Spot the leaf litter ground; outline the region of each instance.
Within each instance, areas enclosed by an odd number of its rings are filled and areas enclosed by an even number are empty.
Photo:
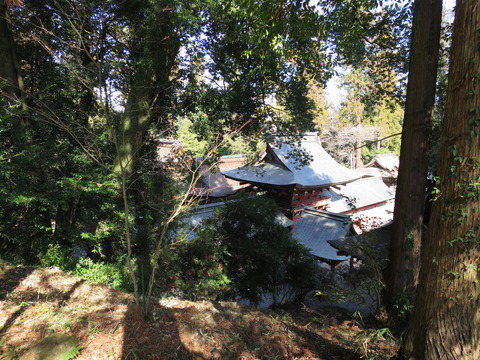
[[[365,345],[365,338],[358,336],[362,330],[349,314],[334,308],[312,310],[303,304],[282,310],[259,309],[231,302],[195,302],[172,299],[155,300],[151,317],[146,321],[141,308],[135,305],[132,296],[100,284],[91,284],[77,277],[68,275],[56,268],[46,269],[0,265],[0,359],[18,359],[36,344],[49,335],[58,333],[74,336],[82,348],[76,359],[297,359],[359,359],[365,346],[379,358],[387,359],[395,356],[397,345],[380,339]]]

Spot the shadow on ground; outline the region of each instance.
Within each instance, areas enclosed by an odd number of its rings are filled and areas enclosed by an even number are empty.
[[[0,301],[6,301],[12,294],[18,286],[24,279],[30,275],[34,268],[26,267],[12,267],[4,271],[0,277]],[[22,303],[17,310],[6,320],[0,328],[0,337],[9,329],[18,317],[22,315],[28,305]]]
[[[125,319],[125,333],[122,360],[145,359],[248,359],[252,358],[263,359],[359,359],[358,355],[337,340],[343,335],[335,330],[331,332],[333,339],[320,335],[325,324],[315,326],[305,321],[301,323],[272,311],[257,309],[234,303],[189,302],[172,299],[160,301],[153,309],[151,321],[145,321],[140,309],[132,305],[128,310]]]

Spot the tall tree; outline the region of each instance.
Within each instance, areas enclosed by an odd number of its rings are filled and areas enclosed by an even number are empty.
[[[401,300],[410,301],[418,281],[425,195],[425,191],[427,183],[427,153],[433,117],[439,49],[442,9],[442,0],[416,0],[414,4],[414,12],[406,102],[402,135],[402,142],[400,156],[400,164],[396,195],[393,225],[386,284],[386,293],[385,302],[388,309],[392,310]]]
[[[0,68],[0,88],[2,92],[13,100],[19,99],[23,85],[21,75],[19,63],[17,57],[15,46],[12,33],[10,16],[8,7],[13,4],[20,5],[20,3],[15,1],[1,0],[0,3],[0,62],[2,65]]]
[[[9,12],[11,7],[16,6],[21,6],[22,2],[19,0],[0,0],[0,65],[0,93],[7,101],[11,105],[17,105],[21,103],[20,101],[24,90],[24,83],[19,61],[18,60],[16,46],[14,42],[10,16]],[[24,119],[20,116],[11,116],[10,119],[15,130],[11,134],[11,139],[18,144],[22,143],[21,136],[24,131]]]
[[[369,161],[377,152],[396,151],[396,142],[391,138],[384,141],[381,149],[377,140],[398,133],[401,129],[401,123],[403,119],[403,112],[396,97],[392,96],[393,92],[386,92],[382,94],[377,94],[376,85],[370,73],[365,69],[353,68],[342,77],[342,86],[347,92],[345,97],[341,104],[337,118],[328,123],[323,133],[323,138],[326,147],[337,160],[354,167],[361,167],[364,160]]]
[[[185,23],[186,12],[192,10],[187,6],[183,6],[179,3],[165,2],[157,2],[153,4],[141,1],[120,2],[121,13],[125,16],[127,25],[133,36],[128,39],[131,44],[128,49],[129,59],[133,66],[125,93],[126,101],[123,117],[116,141],[117,153],[115,160],[114,172],[120,174],[125,170],[130,175],[134,170],[146,138],[146,133],[152,126],[155,121],[165,120],[167,114],[171,112],[169,109],[172,105],[172,92],[174,84],[172,80],[173,72],[178,65],[178,59],[182,36],[186,36],[188,31],[187,27],[194,25]]]
[[[480,358],[480,186],[480,46],[480,8],[476,0],[457,1],[454,25],[445,117],[442,131],[440,157],[438,173],[441,184],[438,199],[434,202],[429,226],[428,237],[422,256],[422,263],[420,281],[405,347],[406,358],[415,360],[432,359],[472,360]]]
[[[242,133],[254,139],[269,130],[273,132],[294,133],[312,129],[313,111],[313,102],[306,97],[309,79],[313,77],[318,81],[325,82],[328,77],[329,57],[324,44],[325,38],[318,15],[308,1],[300,0],[262,2],[255,0],[215,2],[205,14],[204,38],[200,39],[201,49],[206,53],[202,60],[210,77],[204,81],[190,78],[189,85],[184,94],[186,104],[204,116],[193,127],[202,138],[207,138],[211,141],[225,133],[225,129],[235,129],[247,123]]]
[[[320,0],[321,11],[324,30],[329,36],[328,46],[334,54],[335,61],[344,66],[346,65],[361,69],[374,81],[376,86],[372,90],[372,96],[382,98],[386,93],[391,97],[396,95],[402,100],[405,88],[404,79],[408,66],[408,40],[410,36],[410,28],[407,24],[411,24],[411,2],[388,2],[376,0]],[[399,77],[403,81],[398,81]]]
[[[359,83],[358,79],[363,77],[361,76],[357,77],[358,73],[357,71],[352,71],[353,78],[344,82],[342,85],[348,89],[347,98],[341,105],[340,112],[339,110],[340,121],[349,123],[349,125],[355,128],[360,128],[364,119],[365,105],[361,100],[362,84]],[[361,153],[361,144],[364,139],[359,136],[360,134],[358,133],[354,135],[355,141],[353,145],[354,153],[352,165],[353,168],[358,168],[363,165]]]
[[[397,133],[401,123],[399,107],[403,105],[405,88],[403,80],[407,71],[408,48],[407,43],[410,33],[411,2],[386,2],[375,0],[320,0],[323,25],[329,35],[328,46],[333,50],[335,61],[342,65],[354,69],[349,75],[349,94],[355,95],[347,98],[341,111],[350,118],[362,117],[362,125],[348,132],[342,129],[340,135],[337,129],[337,124],[331,123],[324,132],[325,143],[334,153],[338,153],[338,160],[353,165],[361,166],[361,159],[365,156],[367,160],[373,154],[377,152],[376,146],[364,144],[364,140],[374,140]],[[388,139],[388,147],[390,151],[395,151],[396,143]],[[345,158],[345,145],[341,143],[344,139],[349,143],[356,139],[356,144],[348,145]],[[354,148],[356,161],[350,160],[350,151]],[[389,115],[380,117],[381,112]],[[376,128],[368,128],[374,124]],[[357,111],[362,106],[363,110]]]
[[[38,154],[60,149],[77,156],[63,156],[72,162],[56,163],[51,157],[44,157],[46,170],[39,178],[43,185],[61,188],[59,203],[48,197],[48,206],[34,206],[42,214],[41,229],[49,229],[47,218],[50,212],[59,220],[59,214],[77,214],[77,209],[83,209],[89,196],[113,183],[118,183],[116,201],[110,186],[110,198],[96,196],[97,209],[89,208],[91,224],[79,224],[71,237],[61,230],[68,221],[56,221],[56,235],[77,240],[81,232],[83,238],[94,239],[99,235],[105,208],[117,224],[115,231],[107,230],[104,245],[116,234],[125,234],[129,256],[136,240],[130,230],[133,221],[140,216],[149,220],[152,228],[160,223],[170,224],[180,211],[178,206],[171,217],[165,208],[174,203],[172,194],[164,198],[167,180],[157,187],[161,171],[155,160],[155,145],[151,138],[170,131],[181,106],[190,114],[201,114],[191,118],[213,148],[228,135],[242,129],[252,137],[258,135],[268,123],[270,113],[265,108],[269,96],[276,95],[286,115],[274,118],[278,130],[283,128],[304,130],[310,126],[309,103],[303,93],[314,70],[323,69],[328,57],[318,46],[318,15],[305,0],[260,2],[256,0],[240,1],[109,1],[87,0],[82,2],[29,0],[22,12],[15,13],[15,32],[25,70],[30,109],[29,113]],[[156,233],[147,235],[157,243],[167,231],[157,226]],[[113,260],[112,248],[126,248],[114,246],[98,247],[104,249],[103,254]],[[197,86],[196,81],[209,73],[213,77]],[[17,183],[11,178],[4,183],[12,187]],[[153,243],[143,246],[151,255]],[[156,263],[157,246],[150,261]],[[34,207],[31,202],[22,205],[22,209]],[[124,224],[119,223],[119,214],[123,216]],[[4,193],[12,193],[5,185]],[[119,107],[112,105],[120,99]],[[157,199],[155,208],[150,202]]]

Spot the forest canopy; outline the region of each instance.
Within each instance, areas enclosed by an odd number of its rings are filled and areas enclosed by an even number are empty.
[[[186,156],[173,165],[158,162],[156,151],[159,138],[177,138],[183,130],[198,147],[192,152],[209,159],[239,149],[243,152],[255,151],[258,144],[273,134],[295,134],[316,129],[328,133],[317,117],[321,103],[311,96],[314,87],[323,88],[336,71],[336,66],[351,66],[353,73],[362,70],[363,89],[354,101],[361,101],[366,108],[360,119],[347,120],[351,113],[342,120],[351,127],[359,123],[376,124],[392,117],[384,114],[391,110],[393,114],[403,100],[411,4],[384,4],[380,0],[348,1],[324,0],[316,4],[303,0],[265,2],[254,0],[224,1],[104,1],[28,0],[23,3],[1,0],[0,36],[2,49],[0,131],[1,184],[0,229],[2,257],[29,263],[75,266],[71,256],[88,256],[92,261],[107,264],[126,264],[136,295],[139,284],[147,282],[150,296],[161,256],[168,245],[167,235],[179,216],[196,200],[188,193],[200,175],[191,168]],[[383,126],[397,132],[399,117]]]

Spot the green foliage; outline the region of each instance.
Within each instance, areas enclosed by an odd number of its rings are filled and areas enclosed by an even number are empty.
[[[358,311],[353,314],[359,320],[354,322],[362,329],[356,336],[354,351],[359,354],[361,359],[372,360],[378,360],[392,358],[378,353],[377,348],[378,344],[384,342],[389,342],[393,346],[397,341],[389,328],[373,328],[367,327],[362,316]]]
[[[413,303],[411,298],[407,293],[403,292],[403,293],[398,294],[396,301],[396,302],[393,307],[392,316],[393,314],[396,318],[398,322],[399,319],[401,321],[406,320],[411,313],[413,309]]]
[[[94,232],[99,222],[115,218],[117,192],[113,180],[104,169],[98,167],[65,133],[59,132],[56,127],[44,122],[40,122],[29,130],[27,138],[23,139],[28,146],[8,141],[0,141],[0,205],[0,234],[4,234],[6,241],[0,245],[3,254],[25,263],[40,263],[70,267],[72,262],[68,258],[68,254],[73,244],[79,241],[81,232]],[[0,116],[0,132],[8,138],[8,134],[13,131],[8,113],[13,110],[5,105]],[[113,246],[118,235],[112,233],[108,241]],[[105,244],[106,239],[97,239],[96,244]]]
[[[74,359],[78,356],[80,355],[81,351],[83,348],[82,346],[78,346],[69,350],[61,356],[61,360],[70,360]]]
[[[122,261],[114,264],[101,262],[95,262],[89,258],[80,258],[73,271],[74,274],[88,281],[95,283],[107,284],[113,288],[131,292],[132,288],[129,276]]]
[[[72,270],[75,266],[76,262],[72,256],[71,251],[68,247],[61,246],[58,244],[49,244],[45,252],[39,255],[39,261],[41,266],[45,267],[56,266],[60,268],[65,271]]]
[[[163,293],[181,294],[190,299],[232,300],[241,297],[255,303],[259,303],[263,294],[270,293],[277,297],[283,285],[289,284],[293,286],[292,292],[298,295],[315,288],[317,268],[316,261],[307,249],[297,243],[291,236],[288,230],[277,223],[276,218],[280,211],[272,200],[263,198],[244,198],[225,205],[213,218],[206,220],[197,230],[196,236],[190,240],[177,242],[166,248],[161,256],[160,288]],[[283,298],[274,297],[275,306],[282,302]]]
[[[182,243],[169,250],[165,250],[161,257],[163,263],[160,278],[169,280],[162,283],[162,293],[176,293],[193,300],[223,300],[228,299],[231,291],[231,281],[226,274],[223,262],[226,256],[225,248],[217,245],[212,237],[199,237]]]
[[[299,293],[313,288],[315,283],[316,261],[308,250],[294,240],[288,230],[277,223],[276,218],[279,211],[275,203],[269,199],[257,197],[242,199],[228,204],[220,210],[215,219],[208,220],[205,231],[215,239],[217,243],[225,248],[228,256],[223,260],[227,275],[232,282],[233,295],[243,297],[255,303],[259,302],[263,293],[276,293],[282,285],[289,284],[293,285]],[[200,231],[200,236],[204,236]]]
[[[382,328],[380,329],[366,329],[361,331],[357,336],[358,341],[355,351],[360,354],[360,359],[373,360],[382,360],[392,358],[382,354],[378,354],[376,346],[378,342],[389,342],[395,344],[396,340],[389,328]]]
[[[410,27],[405,24],[411,24],[411,3],[407,2],[401,3],[397,1],[390,2],[373,0],[321,0],[318,4],[321,9],[321,14],[322,29],[328,37],[327,46],[334,55],[335,60],[342,65],[352,66],[363,70],[375,84],[370,95],[373,98],[380,99],[386,96],[402,99],[404,95],[405,84],[403,75],[407,73]]]
[[[480,243],[479,226],[477,221],[479,210],[478,206],[480,199],[480,160],[475,156],[468,156],[468,149],[455,144],[447,147],[449,169],[448,178],[452,177],[455,178],[455,187],[456,195],[447,201],[447,205],[442,215],[442,220],[451,224],[456,228],[463,229],[461,233],[446,242],[451,246],[457,246],[463,248],[480,248]],[[436,188],[437,197],[442,196],[442,192]],[[440,178],[436,176],[437,184],[440,185]],[[468,125],[472,125],[470,120]],[[478,124],[473,126],[478,128]],[[467,133],[470,133],[468,128]]]
[[[306,96],[308,79],[313,77],[320,81],[326,81],[330,75],[329,62],[327,53],[321,50],[321,43],[317,38],[320,24],[317,12],[305,0],[288,3],[277,0],[267,2],[249,1],[215,1],[205,8],[203,34],[194,42],[189,44],[187,51],[194,60],[189,66],[189,70],[198,74],[188,73],[186,90],[182,97],[183,103],[196,118],[188,116],[194,123],[194,132],[203,140],[213,143],[224,137],[227,133],[242,128],[242,132],[249,140],[261,138],[262,133],[270,130],[284,133],[311,130],[313,105]],[[271,106],[271,99],[275,99],[279,106],[275,107]],[[201,49],[202,53],[198,56],[197,49]],[[209,77],[205,79],[205,69]]]
[[[187,118],[182,118],[177,121],[177,129],[176,134],[181,141],[184,149],[191,157],[203,157],[209,151],[212,144],[204,140],[198,139],[209,131],[202,126],[208,126],[208,124],[202,124],[202,120],[199,119],[206,116],[204,114],[194,113],[190,113],[191,120]],[[217,156],[239,154],[251,154],[253,157],[253,153],[258,147],[252,149],[252,144],[245,140],[242,136],[238,135],[233,138],[227,134],[222,140],[223,141],[216,152]],[[198,131],[199,135],[195,132]]]
[[[176,133],[187,153],[194,157],[199,157],[204,156],[207,145],[207,141],[198,140],[196,135],[192,132],[191,128],[193,124],[193,122],[186,118],[181,118],[177,123],[177,131]]]
[[[323,130],[322,136],[327,150],[341,163],[350,166],[350,159],[356,147],[361,146],[363,163],[368,163],[376,154],[389,153],[395,153],[399,156],[401,139],[399,135],[402,129],[403,111],[397,99],[388,94],[380,96],[374,96],[374,91],[377,85],[367,72],[362,69],[352,68],[342,77],[342,86],[347,90],[347,94],[339,109],[338,118],[330,120]]]

